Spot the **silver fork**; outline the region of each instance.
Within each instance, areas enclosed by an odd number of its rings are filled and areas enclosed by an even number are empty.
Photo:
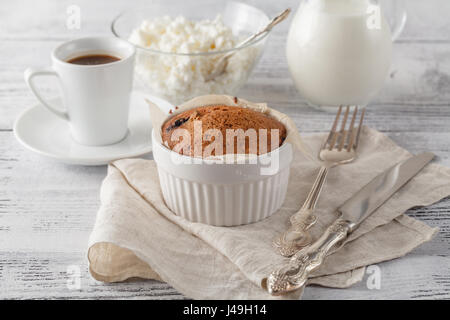
[[[346,128],[347,122],[350,112],[350,106],[346,106],[344,115],[341,121],[341,129],[337,131],[338,124],[343,110],[342,106],[340,106],[331,129],[327,138],[323,144],[319,152],[318,157],[322,164],[318,175],[301,209],[290,218],[291,226],[283,233],[274,240],[273,244],[280,254],[284,256],[289,257],[310,244],[312,240],[308,230],[314,225],[317,220],[313,213],[327,176],[330,169],[336,166],[352,162],[357,156],[356,151],[358,144],[365,112],[363,107],[358,127],[355,127],[356,120],[359,108],[355,106],[348,130]]]

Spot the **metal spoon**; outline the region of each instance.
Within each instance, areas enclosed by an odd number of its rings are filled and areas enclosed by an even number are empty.
[[[256,38],[263,34],[268,32],[276,25],[285,20],[291,11],[292,9],[288,8],[274,18],[262,29],[258,32],[252,35],[240,43],[238,45],[236,48],[239,48],[249,43]],[[205,77],[205,81],[209,81],[224,73],[229,58],[237,52],[235,50],[223,55],[218,61],[215,66],[212,72]]]

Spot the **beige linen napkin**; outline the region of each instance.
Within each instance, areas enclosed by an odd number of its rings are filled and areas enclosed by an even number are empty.
[[[188,297],[198,299],[264,299],[272,297],[261,288],[261,280],[275,268],[288,261],[276,253],[272,246],[272,239],[287,228],[289,217],[299,209],[310,188],[318,170],[317,166],[298,152],[292,166],[287,197],[281,209],[269,218],[257,223],[234,227],[215,227],[187,221],[175,215],[166,207],[160,190],[156,166],[153,161],[134,159],[119,160],[110,165],[101,189],[101,205],[89,243],[90,272],[95,279],[108,282],[122,281],[128,278],[137,277],[162,280],[167,282]],[[362,279],[365,266],[400,257],[432,238],[437,230],[403,214],[410,207],[428,205],[450,195],[450,169],[436,164],[430,164],[370,217],[352,235],[343,248],[329,256],[308,284],[342,288],[347,287]],[[381,133],[365,127],[361,137],[358,160],[353,163],[332,169],[318,204],[318,222],[312,229],[313,236],[317,238],[336,217],[335,209],[375,176],[401,160],[411,155]],[[316,153],[325,135],[315,135],[304,138],[304,143]],[[297,293],[283,298],[299,298]]]

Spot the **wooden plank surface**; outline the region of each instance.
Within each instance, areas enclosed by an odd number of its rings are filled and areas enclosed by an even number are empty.
[[[14,138],[12,130],[14,121],[21,112],[36,102],[23,81],[23,70],[29,66],[44,66],[50,64],[49,51],[62,41],[79,36],[109,34],[109,23],[114,16],[131,5],[129,1],[41,0],[37,6],[32,0],[0,2],[0,77],[0,298],[43,298],[180,299],[185,298],[168,285],[154,281],[135,280],[118,284],[103,284],[92,279],[87,272],[86,252],[87,242],[99,204],[98,190],[106,172],[106,167],[85,167],[65,165],[45,159],[23,149]],[[450,25],[448,21],[450,3],[446,0],[407,0],[409,22],[399,41],[395,44],[391,75],[380,93],[369,106],[367,124],[385,133],[402,146],[413,152],[431,150],[437,154],[439,162],[450,167]],[[441,230],[433,240],[401,259],[380,264],[382,280],[380,290],[369,290],[365,280],[350,289],[340,290],[316,287],[308,288],[305,294],[306,299],[393,299],[450,298],[450,198],[431,206],[411,210],[407,213]],[[289,74],[284,54],[285,38],[289,26],[287,22],[274,31],[264,55],[248,83],[239,95],[257,101],[265,101],[293,118],[303,134],[326,131],[334,115],[308,108],[301,96],[297,93]],[[67,30],[65,23],[67,6],[77,4],[82,9],[82,26],[80,30]],[[297,7],[298,0],[263,1],[252,1],[271,15],[288,6]],[[70,289],[68,270],[74,266],[80,270],[80,289]],[[55,94],[52,82],[44,82],[42,86],[50,96]],[[132,1],[135,6],[145,5],[146,0]]]

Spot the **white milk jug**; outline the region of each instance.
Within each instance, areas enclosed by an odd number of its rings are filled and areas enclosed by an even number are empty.
[[[301,94],[310,104],[318,106],[365,105],[381,88],[389,71],[391,61],[392,39],[399,35],[406,21],[406,14],[398,0],[389,0],[390,11],[396,11],[389,16],[397,20],[395,31],[391,33],[391,28],[378,1],[368,0],[303,0],[292,22],[288,36],[287,45],[287,58],[290,71],[296,86]]]

